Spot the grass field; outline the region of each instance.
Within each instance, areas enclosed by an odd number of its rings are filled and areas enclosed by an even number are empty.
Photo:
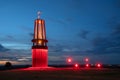
[[[30,69],[26,69],[10,70],[0,71],[0,80],[120,80],[120,69],[111,69],[103,68],[99,69],[95,68],[87,68],[89,69],[83,68],[78,69],[68,68],[49,68],[47,69],[42,69],[36,70]]]

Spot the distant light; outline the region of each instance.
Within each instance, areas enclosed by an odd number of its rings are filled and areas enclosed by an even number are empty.
[[[73,65],[77,68],[78,66],[79,68],[78,64]]]
[[[85,58],[85,61],[88,62],[90,60],[87,58]]]
[[[100,68],[101,66],[101,64],[97,64],[97,67]]]
[[[87,67],[89,67],[89,64],[84,65]]]
[[[67,60],[68,63],[71,63],[72,61],[71,57],[70,59],[69,57]]]

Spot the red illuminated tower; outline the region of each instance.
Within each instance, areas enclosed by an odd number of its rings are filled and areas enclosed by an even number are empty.
[[[46,38],[45,22],[43,19],[40,19],[40,12],[38,12],[38,18],[35,20],[34,25],[34,36],[32,40],[33,44],[32,49],[32,67],[48,67],[48,51],[47,42],[48,42]]]

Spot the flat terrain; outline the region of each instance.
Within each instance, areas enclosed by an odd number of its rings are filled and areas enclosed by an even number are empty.
[[[120,80],[120,69],[114,69],[100,68],[102,69],[94,68],[87,68],[89,69],[83,68],[78,69],[72,68],[48,68],[46,69],[39,69],[35,70],[31,69],[26,69],[12,70],[0,71],[0,80]]]

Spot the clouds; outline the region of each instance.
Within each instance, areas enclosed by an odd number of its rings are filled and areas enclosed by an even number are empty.
[[[87,39],[87,35],[89,34],[89,31],[85,30],[81,30],[79,34],[77,35],[83,39]]]
[[[4,52],[6,51],[0,51],[0,62],[5,62],[9,61],[13,63],[13,64],[13,65],[17,65],[18,63],[18,65],[23,64],[31,64],[31,50],[27,50],[19,49],[21,50],[15,49],[9,49],[9,51]],[[1,63],[0,65],[3,65],[5,63]],[[14,63],[12,62],[16,62]]]
[[[120,23],[118,24],[114,27],[113,28],[113,33],[112,31],[113,36],[117,35],[118,37],[120,34]]]
[[[0,44],[0,52],[5,52],[9,50],[9,49],[6,48]]]
[[[72,55],[73,57],[78,56],[77,59],[79,59],[83,57],[84,56],[91,56],[91,58],[95,56],[96,55],[97,56],[111,54],[111,55],[120,53],[120,27],[119,23],[120,21],[118,17],[119,17],[120,10],[113,5],[114,4],[119,4],[120,1],[116,0],[118,1],[113,0],[109,1],[105,0],[106,1],[98,1],[70,0],[63,0],[57,1],[53,0],[48,2],[48,0],[39,1],[30,0],[29,4],[25,4],[29,1],[16,1],[15,2],[9,1],[8,5],[4,6],[4,1],[0,1],[1,4],[2,2],[1,15],[2,15],[0,19],[1,21],[0,26],[1,24],[0,39],[0,43],[3,45],[0,45],[0,55],[5,59],[14,60],[23,62],[28,60],[29,61],[31,60],[27,58],[27,56],[31,56],[31,51],[30,49],[32,44],[31,40],[33,37],[34,19],[38,18],[37,17],[36,11],[40,9],[41,11],[42,9],[43,13],[41,16],[46,21],[47,37],[48,41],[49,51],[50,60],[55,59],[56,61],[61,59],[62,61],[67,56]],[[111,20],[111,15],[116,17],[113,18],[118,19],[110,22],[110,28],[109,26],[105,24],[107,20]],[[8,14],[8,11],[10,15],[6,15]],[[7,7],[5,8],[2,7]]]
[[[32,37],[34,36],[34,33],[29,33],[29,36]]]
[[[52,56],[69,56],[70,55],[74,56],[78,56],[87,55],[85,54],[90,53],[89,49],[84,49],[84,51],[81,47],[83,46],[75,43],[74,45],[72,44],[68,44],[65,42],[63,43],[56,43],[50,44],[50,42],[48,46],[49,50],[49,55]]]
[[[94,48],[94,53],[101,54],[107,54],[105,53],[109,54],[113,53],[112,54],[118,53],[116,54],[120,54],[120,25],[118,24],[117,26],[113,26],[112,29],[111,33],[107,36],[102,37],[104,36],[99,36],[95,37],[92,41]]]
[[[23,48],[25,49],[22,48],[20,49],[15,49],[11,48],[11,49],[4,47],[1,43],[0,46],[0,62],[2,61],[5,62],[6,61],[17,62],[13,64],[20,64],[18,63],[22,64],[29,63],[30,65],[31,57],[31,50]],[[0,65],[1,65],[1,64],[0,63]]]

